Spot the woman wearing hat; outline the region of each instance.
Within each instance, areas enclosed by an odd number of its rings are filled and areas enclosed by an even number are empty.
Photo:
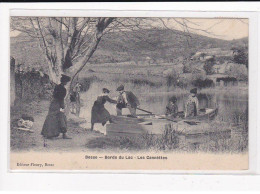
[[[197,116],[197,115],[199,108],[199,102],[197,96],[197,88],[194,88],[190,90],[190,94],[191,93],[188,98],[186,103],[185,110],[185,118],[188,117]]]
[[[66,135],[67,129],[67,120],[64,111],[65,108],[64,99],[66,95],[66,89],[64,86],[69,82],[71,78],[65,75],[62,75],[60,82],[62,82],[58,85],[56,85],[53,94],[53,98],[49,108],[49,111],[43,126],[41,134],[46,138],[50,139],[54,137],[58,137],[61,132],[63,135],[63,139],[71,139]]]
[[[165,115],[170,116],[175,118],[177,116],[178,112],[178,107],[176,101],[177,103],[177,98],[174,96],[169,99],[169,103],[167,104],[166,109]]]
[[[109,97],[108,95],[110,92],[107,88],[103,88],[102,93],[101,95],[97,97],[97,100],[95,101],[91,111],[91,130],[93,130],[95,122],[96,123],[102,123],[103,127],[105,125],[107,121],[111,121],[109,122],[112,123],[111,117],[109,112],[105,109],[104,105],[107,101],[111,103],[116,103],[118,102],[114,100]]]

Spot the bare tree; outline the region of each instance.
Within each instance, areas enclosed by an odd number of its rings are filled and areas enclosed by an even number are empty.
[[[104,31],[115,18],[56,18],[48,17],[50,18],[43,17],[45,18],[36,17],[22,18],[12,17],[12,29],[27,33],[30,36],[38,39],[39,46],[43,51],[49,64],[49,74],[52,81],[58,83],[62,72],[72,76],[72,81],[86,64],[95,51]]]
[[[114,18],[110,17],[106,18],[101,17],[99,18],[89,18],[67,17],[11,17],[11,29],[14,30],[26,33],[27,35],[36,39],[48,62],[49,76],[53,82],[58,83],[60,79],[60,75],[64,73],[73,77],[69,85],[69,91],[71,91],[73,82],[82,69],[84,68],[95,51],[103,35],[107,33],[119,32],[123,33],[126,38],[129,34],[129,31],[139,30],[138,35],[136,32],[136,38],[141,40],[146,36],[145,32],[141,32],[140,29],[165,28],[170,29],[165,21],[175,21],[175,24],[181,26],[186,33],[187,37],[191,38],[189,31],[190,28],[188,24],[190,21],[186,19],[179,20],[175,19],[143,18]],[[159,47],[153,43],[146,42],[147,45],[142,45],[156,50]],[[197,29],[202,30],[198,28],[192,28],[193,31]],[[178,33],[178,31],[173,31],[173,33]]]

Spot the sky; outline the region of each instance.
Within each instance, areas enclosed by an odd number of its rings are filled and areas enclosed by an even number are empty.
[[[248,37],[249,31],[248,19],[227,19],[223,18],[219,19],[196,19],[186,18],[186,23],[189,29],[189,31],[198,34],[210,37],[222,39],[227,40],[239,39],[241,38]],[[183,26],[178,24],[177,22],[183,22],[183,19],[179,18],[181,19],[174,19],[176,20],[170,19],[168,21],[167,26],[171,26],[171,28],[174,28],[179,30],[183,29]],[[164,20],[167,22],[167,19]]]
[[[217,38],[227,40],[239,39],[241,38],[248,37],[249,26],[248,23],[249,23],[248,19],[232,19],[222,18],[212,19],[185,18],[185,23],[189,32],[198,34],[214,38]],[[184,22],[183,18],[163,18],[162,20],[167,27],[171,29],[182,30],[186,28],[183,26],[183,22]],[[16,31],[11,31],[9,36],[13,37],[17,36],[20,32]],[[163,27],[163,25],[161,21],[157,21],[159,22],[152,25],[156,26],[160,25],[159,26]]]

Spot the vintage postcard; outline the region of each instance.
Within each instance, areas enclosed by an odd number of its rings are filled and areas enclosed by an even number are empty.
[[[99,170],[120,171],[131,171],[156,170],[160,171],[181,170],[249,170],[248,121],[248,96],[249,62],[248,58],[249,22],[248,18],[137,17],[84,17],[10,16],[10,170],[70,170],[95,171]]]

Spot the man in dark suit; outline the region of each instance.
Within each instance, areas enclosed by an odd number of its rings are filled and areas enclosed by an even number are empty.
[[[118,93],[119,91],[119,96],[118,96],[116,108],[117,110],[117,114],[118,116],[122,115],[122,109],[124,108],[128,108],[131,114],[131,116],[136,117],[136,109],[140,104],[138,98],[130,91],[125,91],[123,85],[120,85],[117,89]]]

